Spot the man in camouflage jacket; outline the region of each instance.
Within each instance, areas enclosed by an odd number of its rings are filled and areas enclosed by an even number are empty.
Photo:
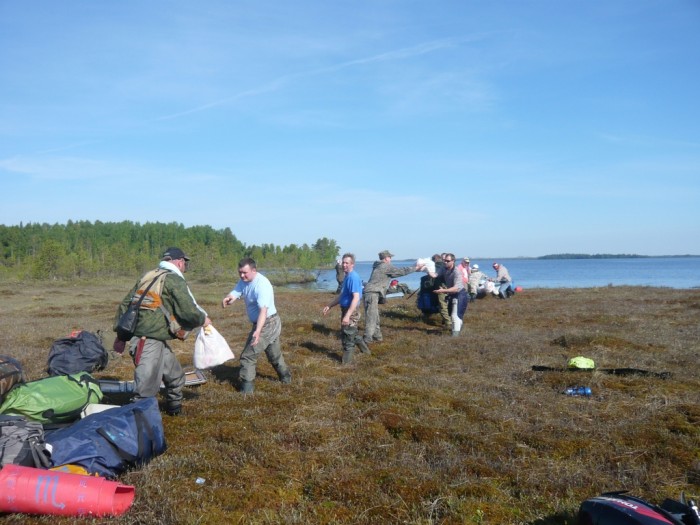
[[[385,300],[386,292],[392,278],[400,277],[419,270],[419,266],[412,266],[400,268],[392,265],[391,262],[393,255],[390,251],[384,250],[378,254],[379,260],[374,263],[371,275],[363,290],[363,297],[366,317],[365,324],[364,342],[368,344],[374,342],[382,342],[382,335],[380,326],[378,305]]]
[[[186,271],[189,259],[180,248],[169,248],[164,254],[158,268],[145,274],[124,298],[118,308],[113,325],[116,332],[117,322],[132,301],[137,301],[154,277],[161,275],[162,281],[151,287],[139,311],[138,321],[133,336],[128,343],[129,351],[134,363],[135,398],[155,397],[160,389],[161,381],[165,385],[166,411],[169,415],[178,415],[181,411],[185,376],[183,368],[169,346],[168,341],[180,337],[197,327],[210,325],[211,321],[205,311],[198,305],[185,280],[183,273]]]

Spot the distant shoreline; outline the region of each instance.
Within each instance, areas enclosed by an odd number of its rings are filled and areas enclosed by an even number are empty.
[[[623,254],[552,254],[536,257],[533,259],[617,259],[640,258],[684,258],[697,257],[697,255],[661,255],[657,256],[653,255]]]
[[[700,255],[687,254],[681,255],[650,255],[628,254],[574,254],[567,253],[563,254],[551,254],[540,256],[534,256],[530,257],[526,256],[504,257],[471,257],[471,259],[477,260],[495,260],[502,259],[506,260],[511,259],[536,260],[571,259],[622,259],[645,258],[689,258],[700,257]],[[415,259],[396,259],[397,262],[411,261]]]

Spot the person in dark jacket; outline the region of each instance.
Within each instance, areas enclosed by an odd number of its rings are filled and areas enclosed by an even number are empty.
[[[135,398],[155,397],[160,389],[161,381],[165,386],[166,409],[167,415],[177,415],[181,413],[185,373],[180,363],[167,342],[177,338],[184,339],[193,329],[211,324],[208,314],[198,305],[185,280],[184,275],[190,260],[180,248],[173,247],[167,249],[164,253],[158,267],[142,276],[122,301],[117,310],[114,325],[115,331],[119,319],[131,303],[138,300],[144,293],[149,284],[153,283],[140,307],[138,321],[134,335],[128,343],[129,352],[134,362]]]
[[[435,265],[437,276],[433,282],[434,286],[433,290],[445,288],[444,273],[444,269],[445,265],[444,260],[447,254],[443,253],[441,254],[435,254],[431,257]],[[438,294],[436,295],[439,307],[439,312],[444,326],[451,329],[452,325],[451,317],[449,312],[447,296],[443,294]]]

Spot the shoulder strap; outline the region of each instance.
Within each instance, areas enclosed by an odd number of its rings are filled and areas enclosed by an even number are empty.
[[[170,312],[161,301],[159,308],[163,314],[167,323],[169,332],[173,335],[179,339],[183,340],[189,335],[189,331],[184,331],[176,318]]]
[[[29,447],[31,452],[35,467],[41,469],[48,469],[52,467],[50,459],[50,453],[43,439],[39,439],[35,437],[28,440]]]
[[[155,278],[151,281],[144,291],[135,304],[139,308],[151,287],[163,276],[170,272],[168,271],[170,270],[165,270],[161,273],[158,273]]]

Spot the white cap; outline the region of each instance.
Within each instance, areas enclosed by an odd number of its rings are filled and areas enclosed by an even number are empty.
[[[478,264],[474,264],[472,267],[473,270],[477,270],[479,269],[479,265]]]

